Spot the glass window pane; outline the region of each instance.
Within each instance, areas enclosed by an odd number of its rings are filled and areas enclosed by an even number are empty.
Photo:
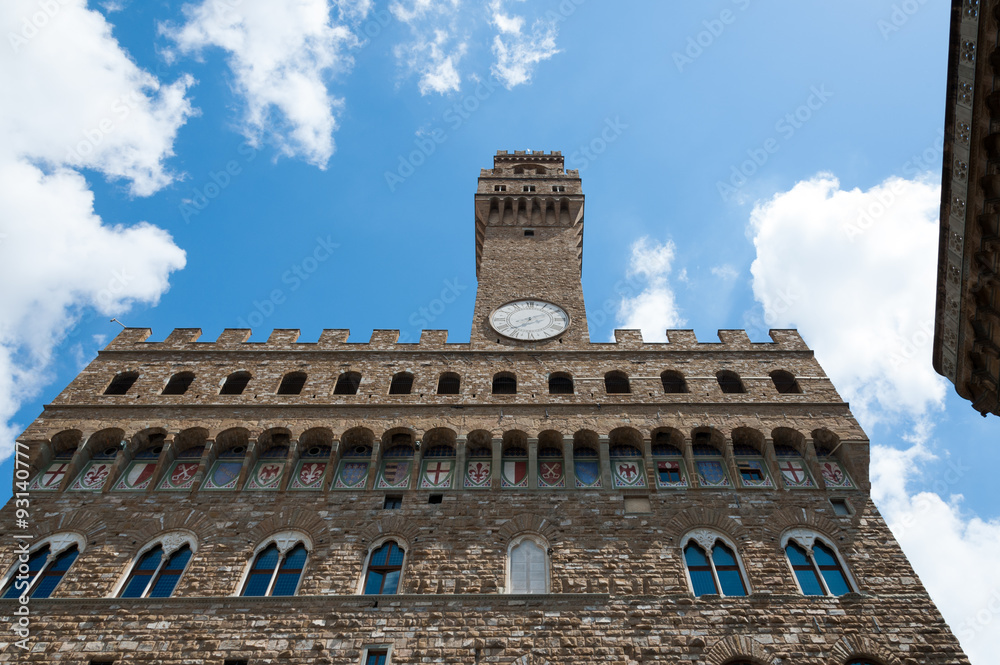
[[[192,554],[190,549],[186,546],[185,546],[172,554],[165,565],[163,569],[171,571],[183,571]]]
[[[717,568],[725,566],[736,566],[737,564],[734,554],[725,546],[718,542],[713,549],[713,560]]]
[[[383,585],[382,593],[387,594],[395,594],[397,591],[398,583],[400,575],[400,571],[397,570],[386,573],[384,587]]]
[[[167,574],[161,574],[153,586],[152,590],[149,592],[148,597],[153,598],[170,597],[180,577],[180,573],[171,573]]]
[[[823,577],[831,593],[838,596],[843,595],[850,592],[851,590],[843,573],[838,569],[822,569]]]
[[[746,596],[746,590],[738,570],[717,570],[717,574],[722,588],[722,594],[726,596]]]
[[[281,570],[301,570],[304,566],[307,555],[307,551],[303,545],[299,544],[287,554],[281,566]]]
[[[387,543],[374,551],[370,558],[370,565],[377,566],[384,566],[386,563],[391,543]]]
[[[703,570],[689,570],[695,595],[699,596],[718,593],[711,571]]]
[[[262,573],[256,572],[252,572],[249,577],[243,596],[252,596],[256,597],[265,595],[271,578],[271,572],[266,572]]]
[[[819,542],[814,544],[813,556],[817,563],[821,568],[827,566],[838,566],[838,563],[832,551],[827,548]]]
[[[367,595],[380,593],[383,577],[384,577],[382,573],[375,571],[369,571],[364,591],[363,593]]]
[[[122,593],[120,597],[127,598],[137,598],[141,597],[153,575],[147,573],[132,576]]]
[[[686,563],[690,566],[709,566],[708,561],[704,552],[698,547],[694,545],[689,545],[684,549]]]
[[[389,543],[390,548],[388,556],[388,565],[393,566],[398,566],[402,565],[404,553],[395,543]]]
[[[53,576],[44,576],[37,585],[30,595],[31,598],[48,598],[61,580],[63,576],[59,575]]]
[[[294,595],[300,577],[300,573],[279,573],[276,580],[271,596],[289,596]]]
[[[796,568],[795,573],[803,593],[810,596],[820,596],[825,595],[816,573],[810,569],[800,569]]]
[[[138,571],[155,571],[158,566],[163,553],[161,547],[157,546],[143,555],[140,559],[135,568]]]
[[[786,548],[786,553],[793,566],[811,566],[806,554],[805,551],[793,544],[789,544]]]
[[[259,554],[253,566],[254,570],[273,570],[277,565],[279,557],[279,552],[276,546],[272,545]]]

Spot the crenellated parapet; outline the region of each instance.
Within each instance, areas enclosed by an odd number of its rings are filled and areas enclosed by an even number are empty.
[[[180,328],[172,330],[162,342],[149,342],[153,330],[146,328],[126,328],[107,344],[104,352],[137,351],[147,352],[168,351],[414,351],[454,351],[471,350],[469,343],[448,343],[448,330],[423,330],[417,343],[399,343],[400,331],[396,329],[375,329],[367,342],[349,342],[350,329],[324,329],[316,342],[298,342],[302,332],[297,329],[274,329],[265,342],[250,342],[251,329],[226,329],[213,341],[201,339],[202,331],[196,328]],[[618,329],[614,331],[615,342],[593,343],[559,349],[564,352],[613,351],[665,351],[728,352],[732,351],[769,352],[810,352],[809,348],[795,329],[780,329],[768,331],[772,342],[752,342],[745,330],[718,330],[718,341],[700,341],[692,329],[667,329],[667,342],[645,342],[640,330]],[[504,353],[517,353],[519,349],[510,349]]]

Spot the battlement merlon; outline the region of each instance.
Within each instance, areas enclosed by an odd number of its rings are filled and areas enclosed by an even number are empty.
[[[153,334],[149,328],[125,328],[104,348],[103,352],[236,351],[427,351],[441,350],[456,351],[469,349],[469,343],[447,343],[448,330],[422,330],[419,342],[399,342],[400,330],[373,330],[369,342],[349,342],[350,331],[345,329],[325,329],[316,342],[299,342],[299,329],[273,329],[266,342],[248,342],[252,331],[248,329],[225,329],[215,341],[201,341],[202,329],[190,328],[176,328],[161,342],[145,341]],[[591,343],[584,346],[559,349],[566,353],[596,351],[678,351],[723,352],[739,351],[754,352],[812,352],[795,329],[770,330],[771,342],[752,342],[745,330],[718,330],[718,341],[699,341],[692,329],[666,329],[667,342],[645,342],[639,330],[615,330],[615,343]],[[535,353],[535,349],[525,347],[522,352]],[[505,354],[518,351],[506,348]]]

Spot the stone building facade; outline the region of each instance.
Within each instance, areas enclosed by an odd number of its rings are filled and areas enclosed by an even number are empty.
[[[997,49],[997,36],[1000,25],[1000,2],[981,0],[952,0],[943,154],[939,252],[933,360],[936,371],[951,381],[959,394],[983,415],[1000,415],[1000,231],[1000,92],[996,75],[1000,69],[1000,53]]]
[[[148,342],[150,330],[125,329],[23,433],[13,499],[0,513],[0,613],[13,630],[0,637],[0,663],[48,663],[401,665],[427,663],[788,665],[960,665],[969,663],[870,499],[869,440],[796,331],[772,330],[770,343],[752,343],[743,331],[719,331],[719,341],[698,341],[690,330],[669,331],[669,343],[645,343],[637,331],[617,330],[614,343],[590,343],[580,282],[584,201],[578,173],[564,169],[560,153],[500,152],[481,175],[475,201],[478,292],[470,343],[448,343],[445,331],[424,331],[418,343],[400,344],[397,331],[376,330],[368,343],[349,343],[346,330],[326,330],[315,343],[297,343],[298,331],[276,329],[265,343],[249,343],[247,330],[225,330],[216,341],[200,341],[200,330],[177,329],[161,342]],[[16,566],[20,542],[25,544],[23,582]]]

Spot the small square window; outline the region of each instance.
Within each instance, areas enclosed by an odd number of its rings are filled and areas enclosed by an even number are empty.
[[[523,188],[523,192],[535,192],[536,189],[534,185],[524,185]]]
[[[428,501],[429,504],[438,504],[442,503],[443,495],[441,494],[430,494]]]
[[[495,185],[494,187],[494,191],[497,192],[505,192],[506,190],[506,186],[504,185]]]
[[[532,237],[536,234],[535,233],[533,229],[524,229],[524,236],[527,237]]]
[[[835,514],[839,516],[847,516],[851,515],[851,510],[845,499],[831,499]]]
[[[565,192],[565,186],[559,186],[555,185],[553,186],[552,187],[552,191],[555,192]]]
[[[384,500],[383,509],[397,509],[401,508],[402,502],[402,496],[386,496]]]
[[[376,650],[368,650],[365,661],[365,665],[387,665],[387,650],[381,649]]]

